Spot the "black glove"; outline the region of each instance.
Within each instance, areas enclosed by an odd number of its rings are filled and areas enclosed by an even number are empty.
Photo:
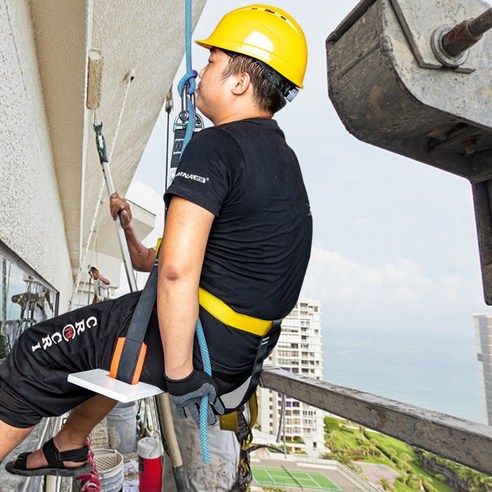
[[[179,380],[173,380],[166,378],[168,391],[170,399],[175,403],[181,418],[186,418],[186,414],[185,409],[187,409],[196,422],[199,427],[200,423],[200,415],[199,417],[200,404],[202,397],[207,396],[209,400],[207,420],[209,425],[215,424],[217,420],[215,416],[216,414],[220,415],[224,413],[225,409],[219,397],[217,396],[218,388],[214,380],[204,372],[195,370],[186,378]]]

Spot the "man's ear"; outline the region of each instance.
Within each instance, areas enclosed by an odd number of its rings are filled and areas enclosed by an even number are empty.
[[[236,95],[240,95],[246,92],[250,86],[251,82],[250,75],[246,72],[242,72],[235,75],[235,80],[234,84],[232,88],[232,93]]]

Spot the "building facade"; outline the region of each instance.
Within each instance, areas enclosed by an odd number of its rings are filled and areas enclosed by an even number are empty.
[[[300,300],[290,314],[284,320],[282,324],[282,332],[276,347],[266,362],[297,374],[320,380],[323,380],[321,309],[320,301],[306,300]],[[324,452],[323,412],[292,398],[288,398],[266,389],[259,389],[259,413],[258,424],[261,428],[262,433],[285,436],[286,447],[291,452],[304,453],[316,457]]]
[[[492,315],[488,314],[474,316],[474,322],[477,352],[477,357],[479,373],[483,413],[487,424],[492,426]]]

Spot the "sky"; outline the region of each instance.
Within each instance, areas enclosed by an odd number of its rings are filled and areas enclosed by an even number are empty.
[[[353,0],[336,1],[332,0],[278,0],[273,3],[292,14],[303,28],[308,42],[309,60],[303,89],[294,101],[274,117],[286,134],[287,142],[297,153],[310,199],[314,223],[313,250],[302,293],[303,297],[320,300],[322,304],[323,326],[341,332],[355,327],[369,331],[384,330],[415,334],[428,332],[464,336],[471,347],[473,343],[473,315],[492,311],[484,302],[471,187],[465,179],[364,143],[349,134],[341,122],[328,96],[325,47],[325,39],[359,1]],[[166,115],[163,111],[144,154],[128,196],[158,215],[156,228],[159,234],[162,226],[162,194],[164,186]],[[195,40],[208,36],[224,13],[249,2],[208,0],[193,36]],[[194,44],[192,65],[198,70],[206,64],[208,52]],[[178,74],[177,81],[186,72],[183,65]],[[147,240],[152,245],[155,236]]]

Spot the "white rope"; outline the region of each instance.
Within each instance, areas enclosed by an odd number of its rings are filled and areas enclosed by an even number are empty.
[[[97,230],[96,224],[99,218],[99,213],[100,207],[103,202],[102,195],[104,191],[104,180],[103,180],[99,190],[96,207],[93,216],[89,230],[88,236],[84,250],[84,253],[81,260],[79,262],[79,268],[70,301],[70,308],[72,308],[74,299],[78,291],[82,276],[82,274],[86,267],[86,261],[93,235]]]
[[[71,309],[75,296],[78,291],[84,269],[85,269],[85,264],[94,233],[97,232],[96,223],[98,220],[101,206],[104,201],[102,198],[105,186],[105,180],[103,176],[101,183],[93,216],[87,238],[83,256],[81,260],[79,260],[79,268],[69,304]],[[108,159],[108,166],[111,161],[118,135],[120,130],[122,119],[128,96],[130,85],[134,77],[130,76],[126,80],[127,84],[123,101],[120,111],[114,137]],[[96,117],[96,110],[94,110],[94,117]]]
[[[118,122],[116,128],[115,135],[109,155],[109,164],[111,161],[112,157],[117,139],[119,133],[123,115],[124,109],[125,108],[128,96],[130,85],[133,79],[133,75],[129,75],[126,79],[127,84],[124,98],[123,103],[121,107]]]
[[[6,334],[7,310],[7,294],[8,290],[7,289],[7,260],[4,258],[2,258],[2,318],[0,328],[0,334]]]

